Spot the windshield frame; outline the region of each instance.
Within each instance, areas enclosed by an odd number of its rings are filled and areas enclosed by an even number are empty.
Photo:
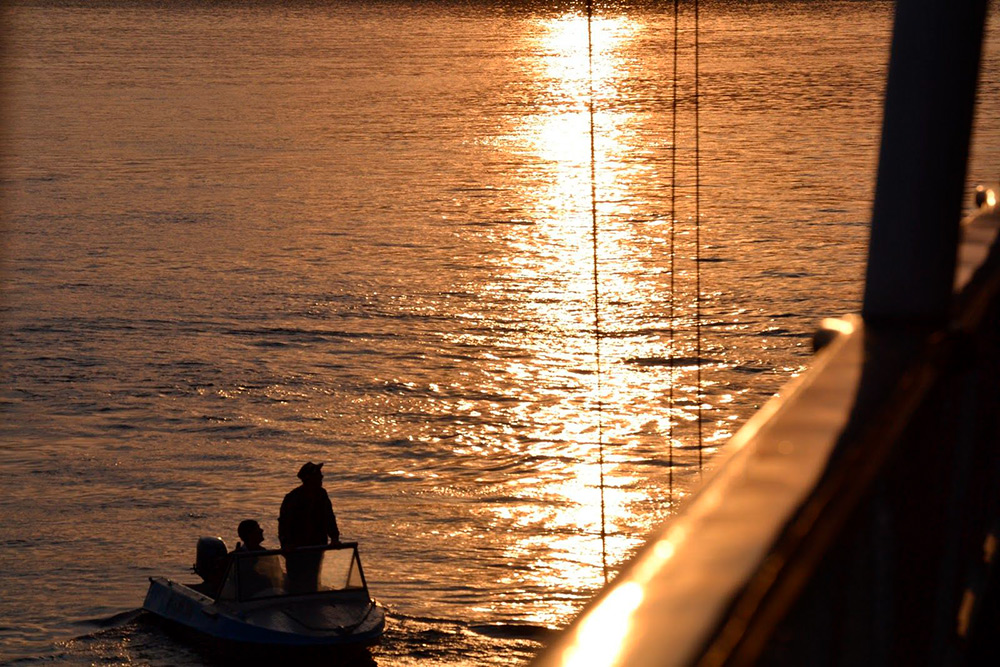
[[[254,602],[281,598],[356,595],[363,592],[365,598],[371,600],[359,553],[357,542],[341,542],[336,544],[310,546],[293,549],[283,549],[252,551],[235,551],[230,554],[229,562],[216,599],[227,602]],[[343,551],[352,550],[351,567],[356,567],[361,586],[357,588],[349,588],[333,590],[311,590],[292,592],[285,590],[273,595],[247,595],[240,581],[240,563],[249,559],[264,556],[280,556],[286,558],[291,555],[321,554],[330,551]],[[235,581],[235,595],[225,596],[223,594],[231,577]]]

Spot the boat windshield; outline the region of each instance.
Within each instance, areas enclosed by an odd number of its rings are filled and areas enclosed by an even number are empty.
[[[218,599],[246,601],[282,596],[366,590],[356,545],[347,544],[327,547],[307,548],[289,552],[275,551],[251,552],[237,552],[233,554],[226,578]]]

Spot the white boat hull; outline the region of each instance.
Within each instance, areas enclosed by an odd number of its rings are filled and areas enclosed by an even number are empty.
[[[377,642],[384,630],[385,611],[378,603],[364,595],[286,597],[239,604],[217,601],[187,586],[162,577],[153,577],[142,608],[159,617],[215,639],[243,644],[273,647],[327,647],[369,645]]]

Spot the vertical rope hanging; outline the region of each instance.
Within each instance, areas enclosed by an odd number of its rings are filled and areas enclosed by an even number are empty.
[[[596,165],[596,143],[593,64],[593,0],[586,0],[587,24],[588,104],[590,153],[591,233],[592,249],[593,317],[594,326],[600,502],[600,530],[603,580],[606,586],[608,582],[608,573],[603,426],[603,390],[602,386],[600,297]],[[670,253],[669,346],[669,395],[668,404],[669,490],[672,501],[674,486],[674,429],[676,362],[676,295],[677,143],[679,45],[679,0],[673,0],[672,116],[671,129],[671,166],[669,243]],[[694,136],[695,324],[696,393],[698,466],[700,471],[703,464],[703,429],[702,328],[700,176],[700,13],[699,0],[694,0]]]
[[[676,270],[676,184],[677,162],[677,113],[678,99],[677,90],[678,82],[679,0],[673,0],[673,53],[672,78],[671,168],[669,242],[670,264],[669,333],[669,349],[668,354],[669,370],[668,421],[668,450],[669,492],[672,498],[674,483],[674,424],[676,364],[675,345],[675,311],[676,301],[675,294],[676,282],[675,278]]]
[[[702,357],[701,268],[700,182],[700,29],[699,0],[694,0],[694,112],[695,150],[694,154],[695,180],[695,280],[696,284],[695,301],[696,351],[696,391],[697,421],[698,465],[700,471],[703,465],[703,406]]]
[[[597,399],[597,419],[599,452],[600,528],[602,563],[602,572],[605,586],[608,582],[608,573],[604,463],[602,378],[601,369],[601,331],[599,289],[598,246],[598,227],[596,185],[596,163],[593,64],[593,40],[592,33],[593,11],[593,0],[586,0],[587,22],[588,76],[589,93],[588,98],[590,149],[590,172],[591,218],[593,292],[593,310]]]

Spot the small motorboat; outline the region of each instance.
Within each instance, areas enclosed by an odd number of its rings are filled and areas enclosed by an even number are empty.
[[[205,580],[199,584],[182,584],[163,577],[151,577],[143,608],[160,618],[213,639],[254,648],[293,648],[316,649],[372,645],[377,642],[385,629],[385,610],[369,594],[356,543],[349,542],[284,551],[276,550],[227,552],[224,542],[218,538],[201,538],[198,543],[195,571]]]

